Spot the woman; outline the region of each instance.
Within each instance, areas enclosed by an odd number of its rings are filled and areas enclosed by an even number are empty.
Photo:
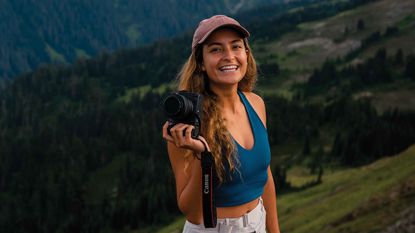
[[[255,61],[248,43],[249,32],[235,20],[223,15],[217,15],[201,21],[193,36],[192,53],[179,74],[179,89],[202,94],[203,98],[203,107],[201,133],[198,140],[191,137],[192,125],[182,124],[177,124],[168,131],[168,122],[163,126],[163,136],[168,142],[167,148],[170,160],[175,177],[178,206],[187,219],[183,232],[265,232],[265,227],[269,233],[279,232],[277,213],[275,188],[270,167],[270,152],[266,129],[266,114],[264,102],[259,96],[251,92],[256,81],[257,70]],[[215,190],[215,200],[217,208],[218,223],[215,229],[204,228],[203,224],[201,178],[201,164],[198,158],[205,149],[205,144],[213,156],[219,184]]]

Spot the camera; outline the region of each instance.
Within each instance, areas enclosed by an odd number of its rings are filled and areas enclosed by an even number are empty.
[[[192,138],[196,138],[199,136],[201,123],[200,121],[202,112],[202,103],[203,99],[201,94],[185,91],[180,91],[168,94],[163,101],[163,107],[165,115],[169,118],[168,121],[168,128],[167,130],[170,135],[170,129],[175,125],[179,123],[189,124],[194,126],[191,135]]]

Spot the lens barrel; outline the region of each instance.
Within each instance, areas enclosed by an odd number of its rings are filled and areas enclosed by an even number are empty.
[[[172,94],[166,97],[163,104],[166,115],[172,118],[180,120],[180,119],[184,119],[190,115],[193,111],[193,103],[188,99],[184,96],[176,93],[172,93]]]

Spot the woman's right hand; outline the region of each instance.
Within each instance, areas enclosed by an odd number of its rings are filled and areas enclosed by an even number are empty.
[[[180,148],[187,149],[194,151],[196,153],[200,153],[204,151],[205,147],[201,141],[199,140],[201,140],[205,143],[208,148],[206,148],[209,152],[210,151],[209,147],[205,139],[201,136],[199,136],[197,140],[191,137],[191,133],[194,128],[194,126],[192,125],[180,123],[177,124],[170,129],[170,134],[169,136],[168,129],[169,124],[170,123],[166,122],[163,127],[163,138],[169,142],[173,143],[176,147]]]

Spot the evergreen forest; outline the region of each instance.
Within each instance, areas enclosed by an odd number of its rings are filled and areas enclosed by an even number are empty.
[[[161,131],[166,119],[161,108],[162,98],[175,89],[175,77],[190,52],[191,35],[187,33],[180,36],[156,41],[143,46],[100,53],[94,58],[80,57],[72,63],[43,65],[33,71],[0,82],[0,209],[0,232],[66,233],[81,232],[152,232],[182,216],[177,207],[174,180]],[[370,22],[364,21],[356,22],[356,34],[361,37],[359,46],[338,57],[319,58],[322,64],[308,69],[290,69],[286,60],[266,52],[263,48],[291,33],[295,33],[303,23],[327,19],[341,13],[381,2],[372,0],[335,1],[323,0],[272,6],[250,10],[237,15],[252,34],[251,43],[258,62],[259,82],[255,92],[262,96],[267,107],[267,120],[269,139],[273,155],[272,168],[278,195],[301,191],[324,182],[324,174],[330,168],[356,168],[402,152],[415,143],[415,108],[402,108],[393,105],[381,108],[372,97],[363,95],[368,90],[376,90],[392,86],[414,88],[415,84],[415,51],[382,46],[384,42],[405,34],[409,27],[413,34],[415,18],[410,15],[403,24],[374,29],[363,35]],[[297,187],[286,178],[291,167],[304,166],[311,175],[319,177],[314,181]],[[296,75],[307,76],[304,82],[293,82],[289,89],[290,97],[270,91]],[[351,26],[341,34],[346,37],[353,33]],[[286,56],[294,56],[302,51],[297,50]]]

